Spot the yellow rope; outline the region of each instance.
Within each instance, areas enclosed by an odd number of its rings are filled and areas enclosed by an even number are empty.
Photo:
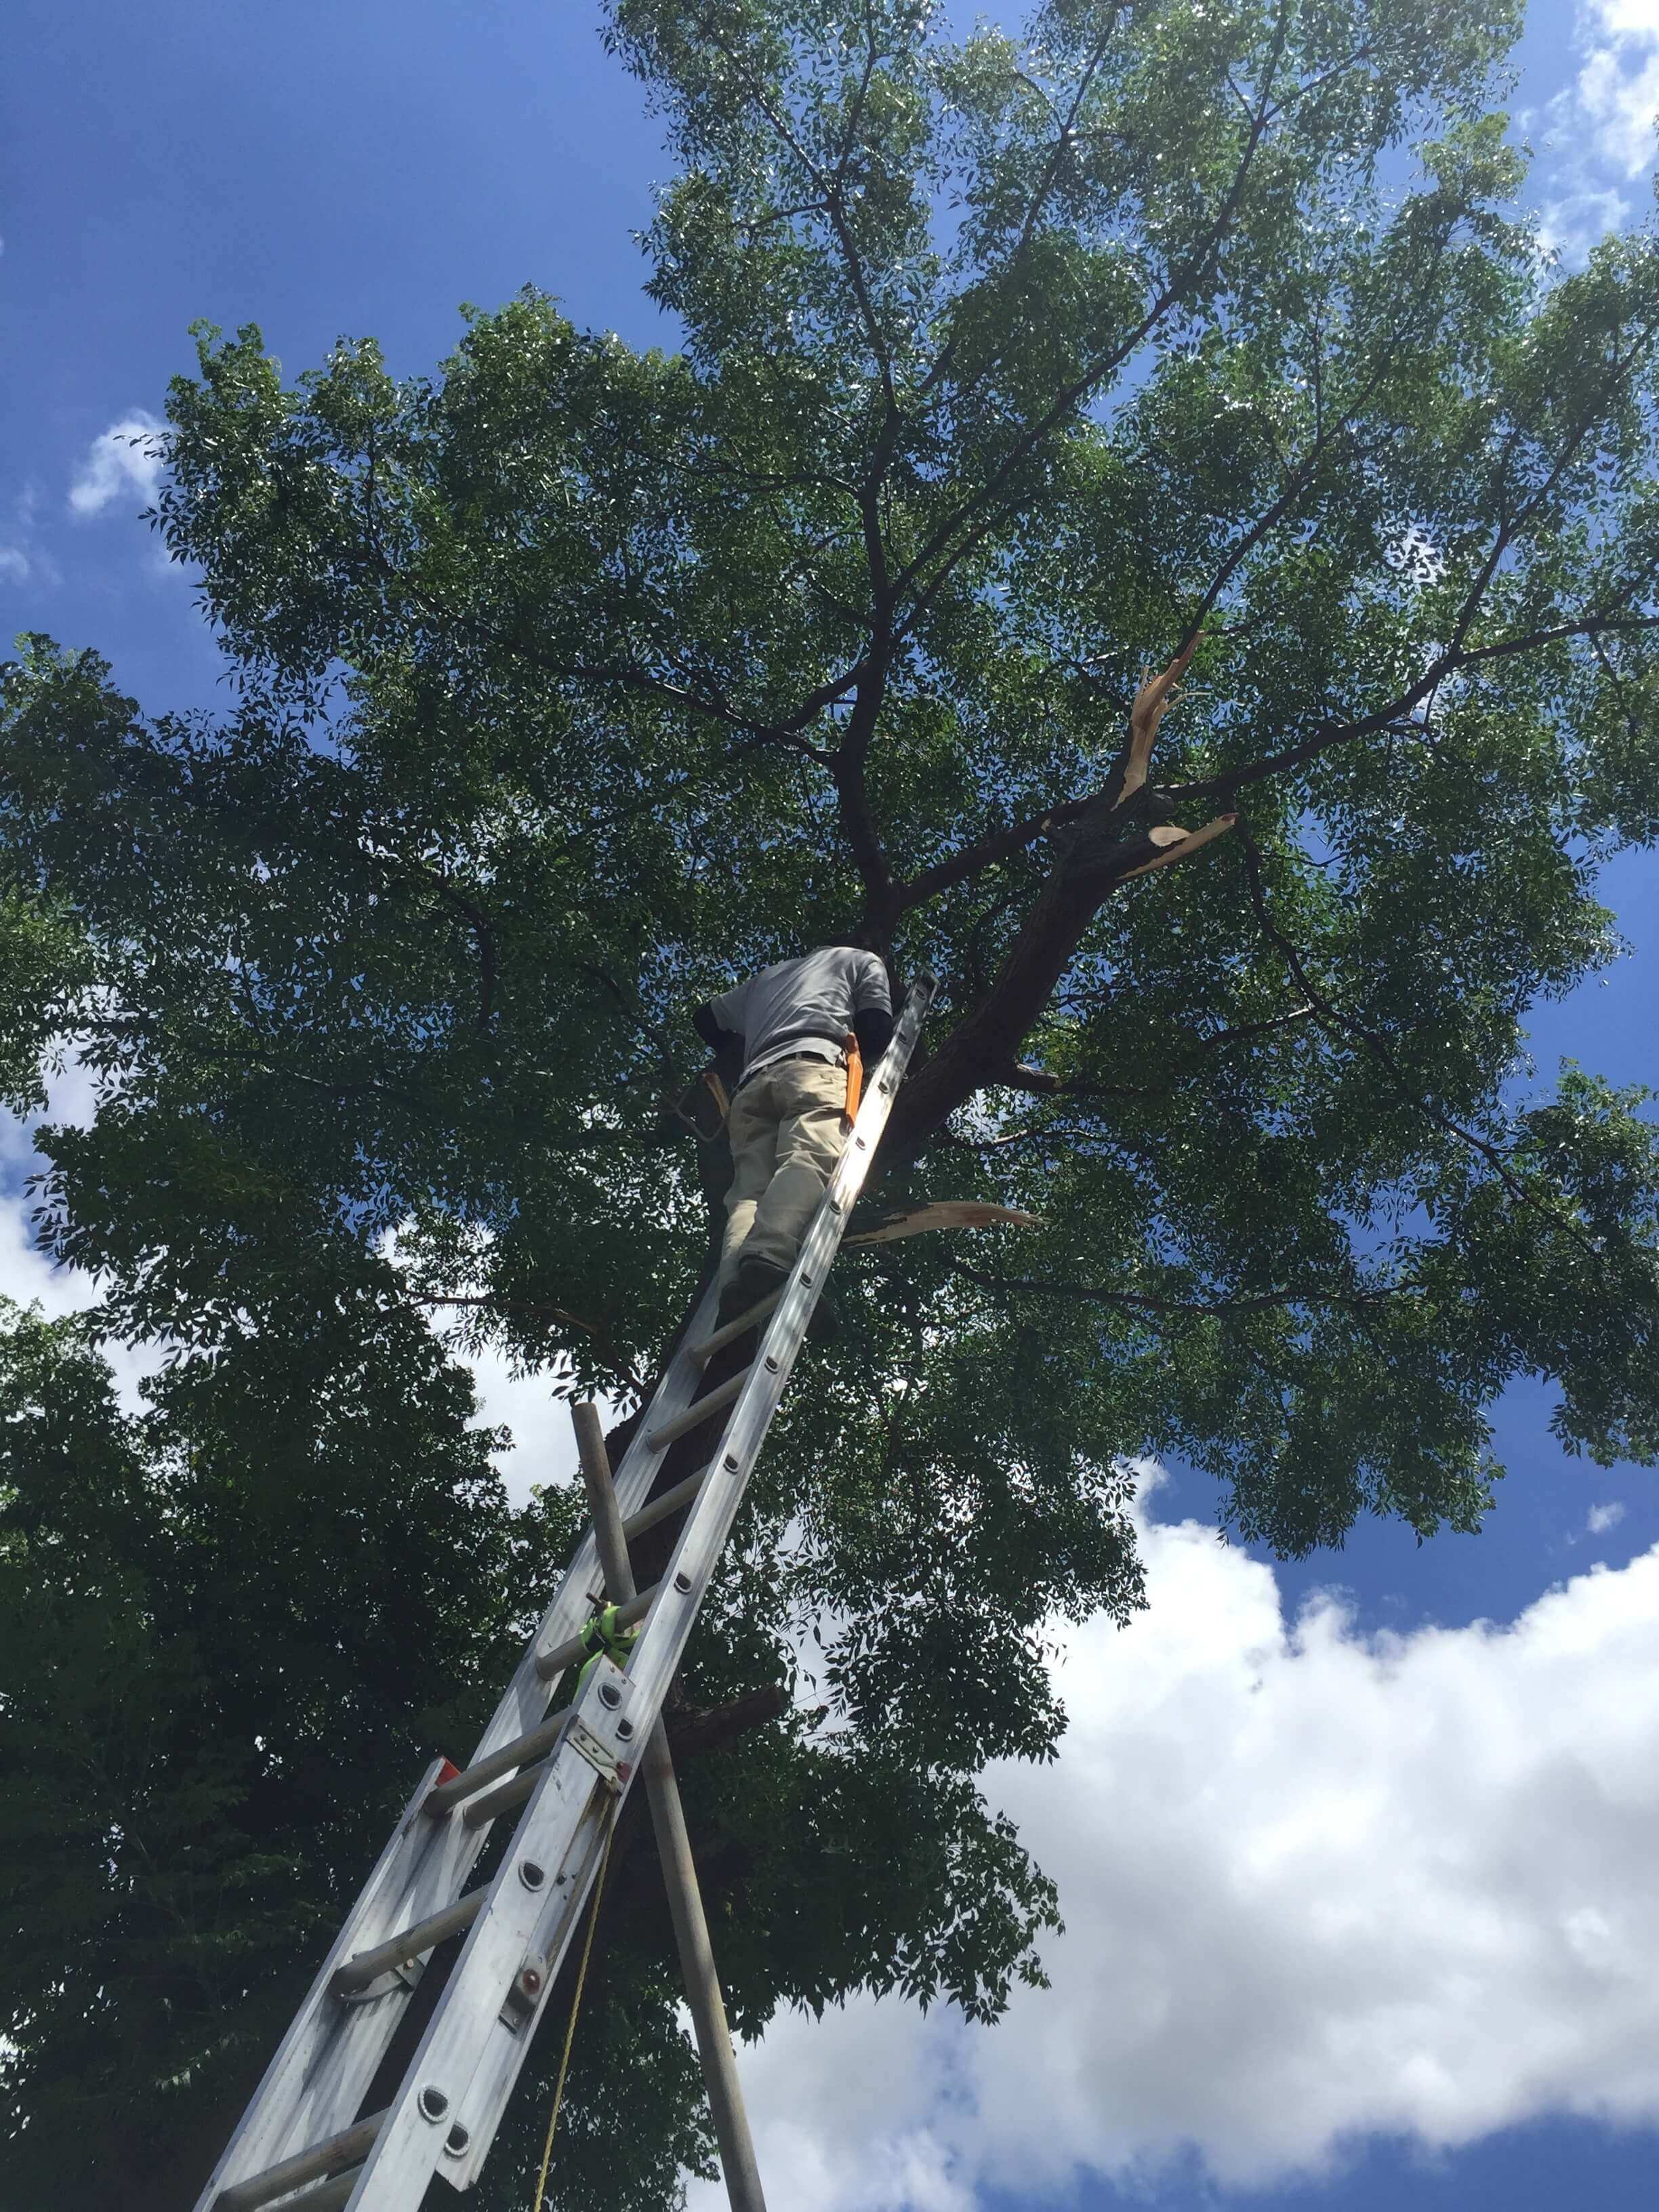
[[[595,1880],[592,1905],[570,2014],[568,2024],[536,2191],[533,2212],[543,2212],[544,2199],[556,2129],[559,2114],[609,1860],[615,1828],[616,1803],[613,1799],[599,1871]]]

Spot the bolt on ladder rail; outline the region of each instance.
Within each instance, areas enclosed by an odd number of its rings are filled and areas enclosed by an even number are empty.
[[[641,1418],[612,1482],[596,1434],[582,1436],[583,1471],[599,1525],[586,1534],[468,1766],[438,1759],[423,1774],[195,2208],[201,2212],[412,2212],[435,2173],[462,2191],[476,2182],[600,1868],[605,1838],[636,1773],[645,1771],[732,2202],[744,2212],[762,2207],[672,1775],[659,1724],[661,1708],[871,1163],[938,984],[925,973],[913,986],[865,1093],[849,1138],[782,1289],[735,1322],[717,1329],[712,1284]],[[361,2110],[434,1947],[465,1929],[465,1942],[402,2078],[382,2111]],[[602,1652],[574,1702],[550,1717],[548,1705],[564,1671],[588,1656],[581,1632],[609,1596],[619,1626],[643,1622],[624,1668]],[[683,1508],[687,1515],[666,1570],[652,1589],[629,1597],[625,1541]],[[671,1445],[724,1413],[713,1455],[697,1473],[647,1505],[650,1488]],[[708,1360],[764,1322],[753,1361],[728,1383],[696,1399]],[[489,1884],[466,1889],[495,1818],[517,1820]]]

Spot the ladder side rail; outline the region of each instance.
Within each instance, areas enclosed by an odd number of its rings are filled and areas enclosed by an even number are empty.
[[[870,1164],[936,984],[926,975],[914,987],[889,1048],[872,1079],[847,1145],[808,1230],[785,1292],[771,1318],[745,1389],[736,1401],[713,1463],[622,1679],[630,1693],[629,1713],[641,1759],[745,1485]],[[468,1961],[464,1955],[434,2015],[434,2030],[453,2002],[483,2027],[483,2045],[453,2115],[469,2138],[462,2154],[445,2153],[441,2170],[460,2189],[477,2179],[524,2061],[529,2041],[491,2032],[492,2008],[472,1994],[456,1995]],[[577,1917],[573,1913],[538,1939],[545,1945],[544,2002]],[[394,2197],[368,2194],[351,2199],[352,2212],[401,2212]],[[619,1778],[623,1794],[632,1783],[631,1770]],[[727,1464],[733,1453],[740,1462],[734,1474]],[[508,1848],[518,1853],[524,1829]]]
[[[457,1822],[439,1825],[424,1818],[420,1808],[449,1762],[441,1758],[429,1765],[337,1936],[197,2203],[197,2212],[210,2212],[221,2190],[264,2171],[351,2124],[413,1984],[393,1976],[387,1990],[343,2005],[330,1994],[333,1975],[351,1956],[453,1901],[484,1840]]]
[[[502,2103],[520,2069],[601,1864],[606,1829],[631,1781],[648,1731],[626,1677],[607,1659],[601,1659],[576,1705],[572,1734],[543,1770],[481,1911],[394,2097],[349,2201],[353,2212],[409,2212],[436,2172],[458,2188],[468,2187],[495,2130],[479,2141],[470,2092],[481,2067],[503,2080]]]

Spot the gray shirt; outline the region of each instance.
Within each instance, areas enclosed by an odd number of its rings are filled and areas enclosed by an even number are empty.
[[[875,955],[849,946],[820,947],[799,957],[775,963],[709,1002],[721,1028],[741,1035],[744,1042],[744,1078],[786,1054],[805,1052],[839,1063],[854,1013],[872,1008],[890,1012],[890,996],[884,966]]]

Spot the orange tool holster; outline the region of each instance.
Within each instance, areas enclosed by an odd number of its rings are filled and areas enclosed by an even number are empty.
[[[849,1129],[857,1113],[861,1096],[863,1078],[862,1060],[856,1035],[848,1033],[845,1039],[847,1081],[844,1112]]]

